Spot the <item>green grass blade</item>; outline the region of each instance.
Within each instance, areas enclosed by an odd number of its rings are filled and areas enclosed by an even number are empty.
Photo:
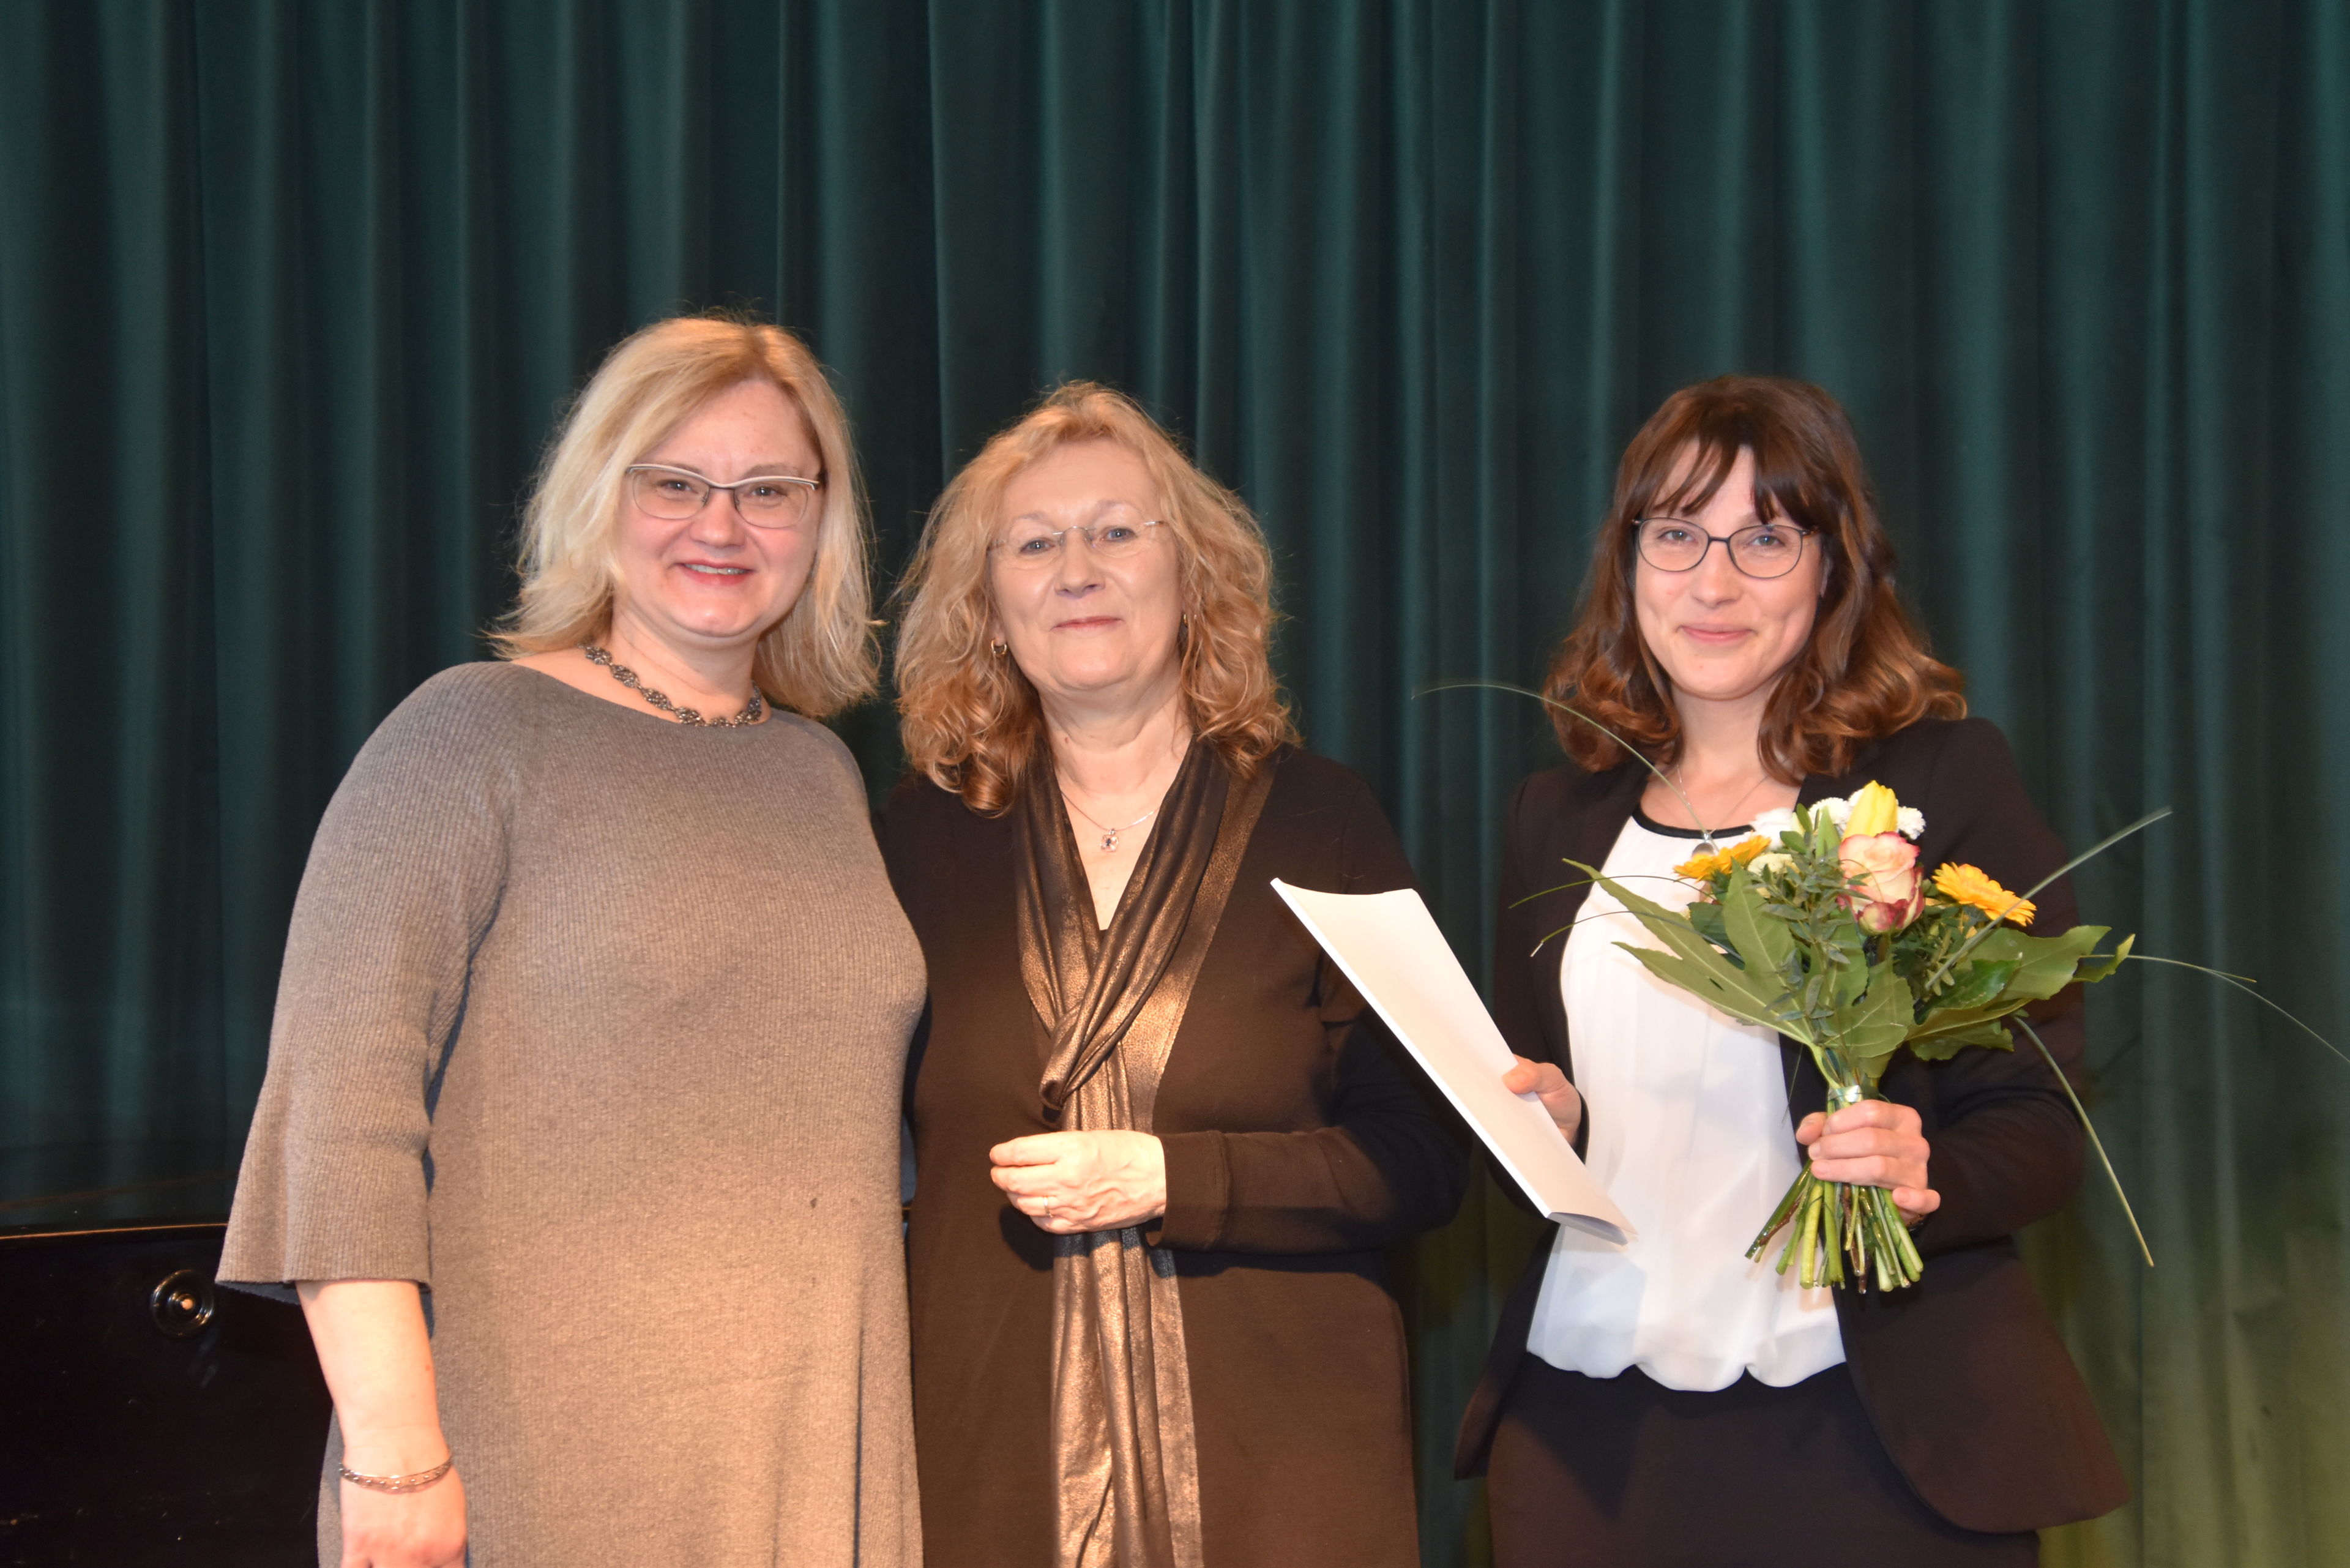
[[[1530,958],[1551,940],[1587,921],[1612,919],[1624,911],[1609,910],[1592,914],[1580,916],[1542,937],[1529,951]]]
[[[2123,1187],[2090,1117],[2065,1075],[2042,1039],[2020,1012],[2012,1019],[2031,1039],[2051,1068],[2080,1118],[2088,1137],[2125,1211],[2148,1268],[2154,1266],[2150,1250]]]
[[[2255,989],[2249,977],[2239,977],[2199,964],[2135,952],[2126,955],[2127,961],[2146,961],[2194,970],[2213,977],[2250,996],[2282,1015],[2345,1063],[2350,1063],[2350,1055],[2299,1018]]]
[[[1506,907],[1516,908],[1547,896],[1578,888],[1589,888],[1596,878],[1586,877],[1531,893]],[[1664,874],[1649,874],[1631,873],[1620,879],[1645,879],[1671,881],[1682,886],[1689,886],[1684,879]]]
[[[1631,743],[1601,722],[1542,692],[1509,682],[1483,679],[1430,682],[1414,689],[1413,698],[1458,690],[1482,690],[1498,691],[1528,697],[1566,713],[1607,735],[1666,786],[1689,812],[1690,822],[1698,826],[1710,843],[1715,840],[1714,831],[1705,826],[1688,798],[1668,775]]]

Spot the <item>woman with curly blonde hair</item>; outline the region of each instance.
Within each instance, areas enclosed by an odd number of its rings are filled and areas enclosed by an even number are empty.
[[[1274,877],[1325,891],[1372,892],[1409,886],[1411,873],[1369,791],[1346,769],[1298,749],[1266,657],[1272,621],[1269,553],[1244,504],[1197,469],[1132,400],[1096,385],[1072,384],[993,440],[941,496],[908,578],[898,658],[904,742],[914,768],[889,805],[883,853],[928,961],[931,1007],[908,1083],[918,1174],[910,1232],[919,1462],[930,1563],[1114,1568],[1417,1563],[1404,1343],[1380,1249],[1451,1217],[1466,1180],[1466,1147],[1380,1025],[1270,888]]]
[[[247,1147],[219,1277],[302,1301],[335,1407],[321,1491],[321,1563],[409,1568],[460,1563],[918,1564],[899,1199],[899,1086],[922,992],[919,950],[887,883],[858,769],[838,740],[813,720],[868,691],[874,669],[861,507],[845,417],[808,348],[772,325],[687,317],[652,324],[612,350],[556,437],[525,516],[520,601],[496,639],[504,659],[441,671],[399,705],[361,750],[319,827],[293,917],[264,1087]]]

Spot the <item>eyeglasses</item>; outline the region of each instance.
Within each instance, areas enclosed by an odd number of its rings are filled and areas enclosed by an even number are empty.
[[[732,483],[721,483],[687,469],[660,464],[637,464],[626,470],[634,504],[651,517],[675,521],[699,515],[714,490],[729,492],[743,522],[764,529],[795,527],[806,520],[822,481],[781,474],[750,476]]]
[[[1062,556],[1067,536],[1073,534],[1082,537],[1089,552],[1098,559],[1112,562],[1137,556],[1156,530],[1165,525],[1160,521],[1140,519],[1139,514],[1058,530],[1046,530],[1035,524],[1018,524],[1005,536],[994,542],[989,548],[1009,566],[1019,569],[1041,569],[1055,564]]]
[[[1751,578],[1768,579],[1784,576],[1796,566],[1810,530],[1782,520],[1740,527],[1728,536],[1712,535],[1688,520],[1667,518],[1642,518],[1636,526],[1639,556],[1654,569],[1672,574],[1696,569],[1714,543],[1723,544],[1735,568]]]

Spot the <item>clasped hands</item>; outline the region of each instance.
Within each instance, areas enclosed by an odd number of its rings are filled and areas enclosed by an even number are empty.
[[[1166,1169],[1163,1147],[1156,1137],[1131,1130],[1043,1133],[1012,1139],[990,1148],[991,1179],[1039,1229],[1057,1235],[1114,1230],[1147,1223],[1162,1216],[1166,1203]]]
[[[1812,1113],[1796,1127],[1796,1139],[1808,1152],[1813,1171],[1820,1179],[1887,1189],[1907,1224],[1916,1225],[1940,1207],[1939,1194],[1928,1186],[1930,1147],[1922,1134],[1920,1116],[1913,1107],[1888,1101],[1865,1101],[1830,1114]],[[1570,1143],[1580,1127],[1584,1107],[1579,1094],[1555,1064],[1534,1062],[1521,1056],[1503,1077],[1503,1087],[1515,1094],[1534,1093]]]

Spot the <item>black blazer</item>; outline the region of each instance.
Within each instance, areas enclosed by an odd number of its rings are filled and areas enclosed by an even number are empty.
[[[1939,1064],[1899,1054],[1881,1082],[1887,1096],[1918,1109],[1930,1147],[1929,1181],[1943,1201],[1916,1234],[1928,1266],[1919,1284],[1894,1293],[1835,1292],[1846,1364],[1880,1439],[1921,1498],[1953,1524],[1980,1532],[2021,1532],[2101,1515],[2126,1501],[2127,1485],[2080,1376],[2039,1302],[2012,1241],[2013,1231],[2064,1207],[2079,1184],[2085,1139],[2062,1088],[2027,1040],[2013,1053],[1971,1048]],[[1560,981],[1563,934],[1586,896],[1575,887],[1512,907],[1529,893],[1575,878],[1562,859],[1601,866],[1642,793],[1647,772],[1629,763],[1598,775],[1565,766],[1531,776],[1520,786],[1509,815],[1493,987],[1494,1016],[1515,1052],[1573,1071]],[[1927,721],[1863,747],[1847,774],[1805,779],[1798,798],[1806,804],[1880,780],[1927,817],[1919,865],[1972,862],[2009,888],[2025,889],[2064,861],[2063,846],[2031,805],[2003,736],[1988,721]],[[1504,1309],[1485,1373],[1464,1417],[1455,1462],[1460,1476],[1482,1474],[1507,1390],[1522,1359],[1549,1250],[1544,1245]],[[2085,1054],[2079,987],[2033,1010],[2034,1027],[2078,1084]],[[1826,1085],[1805,1050],[1783,1038],[1790,1072],[1790,1125],[1824,1106]],[[2035,933],[2059,932],[2077,922],[2075,898],[2065,878],[2041,893]]]

